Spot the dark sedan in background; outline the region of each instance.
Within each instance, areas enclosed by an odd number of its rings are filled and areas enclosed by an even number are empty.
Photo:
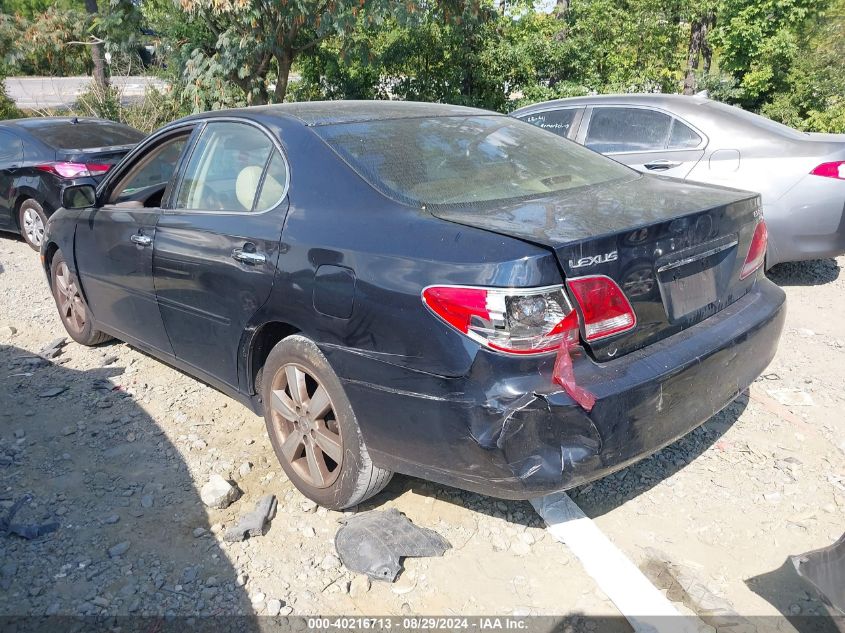
[[[761,116],[704,97],[658,94],[629,94],[580,97],[535,104],[512,112],[513,116],[575,141],[641,171],[692,181],[734,187],[760,193],[770,237],[766,267],[782,262],[839,256],[845,253],[845,134],[821,134],[800,132]]]
[[[41,248],[42,261],[66,330],[78,343],[95,344],[115,336],[201,379],[263,414],[272,444],[288,477],[308,497],[332,509],[354,505],[381,490],[395,471],[496,496],[528,498],[571,487],[622,468],[684,435],[736,398],[771,361],[784,323],[784,293],[761,274],[767,235],[756,194],[646,176],[539,128],[485,110],[405,102],[311,102],[215,112],[176,121],[141,143],[97,186],[67,188],[64,208],[52,216]]]
[[[0,122],[0,230],[19,233],[33,249],[39,249],[47,219],[61,206],[62,192],[66,186],[81,184],[97,184],[113,164],[117,162],[146,135],[131,127],[106,120],[81,118],[47,117],[4,121]]]

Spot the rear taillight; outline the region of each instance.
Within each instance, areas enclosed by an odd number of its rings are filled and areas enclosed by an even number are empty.
[[[531,289],[511,289],[445,286],[431,286],[422,291],[423,302],[434,314],[466,336],[481,344],[498,351],[514,354],[538,354],[557,350],[565,338],[571,343],[578,342],[578,319],[561,286]]]
[[[741,270],[740,279],[744,279],[750,275],[762,265],[765,259],[767,244],[767,228],[765,222],[761,218],[755,229],[746,259]]]
[[[71,179],[81,177],[90,177],[102,175],[108,172],[111,166],[107,164],[80,163],[66,162],[53,162],[36,166],[37,169],[53,174],[65,179]]]
[[[567,281],[569,288],[581,309],[581,314],[583,318],[585,339],[590,342],[631,330],[636,326],[636,317],[630,303],[618,285],[609,277],[598,275],[577,278]]]
[[[810,174],[820,176],[834,178],[842,180],[845,180],[845,161],[837,161],[833,162],[828,162],[819,165],[810,172]]]

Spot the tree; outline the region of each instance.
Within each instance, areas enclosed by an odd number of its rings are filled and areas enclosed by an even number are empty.
[[[203,21],[215,37],[214,48],[198,47],[192,53],[193,63],[188,66],[189,80],[210,81],[221,76],[240,87],[249,103],[282,102],[286,96],[291,68],[295,60],[304,53],[312,51],[322,42],[334,35],[350,32],[358,21],[368,24],[377,23],[389,14],[402,18],[415,10],[415,3],[384,0],[287,0],[283,3],[272,0],[181,0],[181,6],[198,21]],[[271,78],[275,79],[271,97]]]
[[[715,7],[712,3],[708,2],[692,16],[690,24],[690,35],[687,56],[687,63],[682,94],[691,95],[696,92],[696,74],[703,57],[703,71],[705,75],[709,73],[712,57],[712,50],[708,37],[714,26],[716,18]]]
[[[713,33],[712,40],[719,50],[719,66],[734,78],[736,86],[733,97],[737,104],[748,109],[757,110],[777,93],[788,90],[787,79],[791,67],[798,55],[814,17],[822,11],[830,0],[721,0],[718,10],[718,25]]]
[[[108,89],[108,78],[104,53],[103,41],[98,38],[94,37],[89,44],[93,66],[93,74],[96,84],[102,89]],[[92,20],[96,20],[98,13],[97,0],[85,0],[85,8]]]

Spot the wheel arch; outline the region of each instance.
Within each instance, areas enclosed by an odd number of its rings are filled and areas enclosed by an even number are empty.
[[[21,230],[20,221],[20,208],[24,202],[31,199],[38,203],[46,213],[45,203],[42,197],[38,195],[35,190],[27,188],[21,188],[16,191],[13,206],[14,211],[13,215],[13,219],[18,230]]]
[[[270,352],[277,343],[283,339],[294,334],[301,333],[301,329],[287,322],[276,320],[272,320],[263,323],[252,331],[244,346],[244,357],[246,369],[246,392],[253,397],[258,393],[258,376]]]
[[[50,240],[44,249],[44,255],[42,262],[48,282],[52,286],[52,262],[56,253],[60,250],[58,244],[54,241]]]

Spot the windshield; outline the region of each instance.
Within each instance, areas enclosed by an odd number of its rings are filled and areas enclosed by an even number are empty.
[[[707,106],[713,109],[723,111],[734,117],[741,120],[747,124],[763,130],[784,136],[796,139],[806,139],[806,134],[768,118],[742,109],[734,106],[715,101],[708,101]]]
[[[547,195],[551,193],[623,178],[636,178],[637,174],[626,167],[547,131],[508,117],[479,115],[464,117],[432,117],[378,120],[316,127],[315,131],[370,184],[390,197],[408,204],[424,206],[477,204]]]
[[[141,132],[123,124],[100,122],[80,122],[75,124],[67,123],[36,126],[29,129],[32,135],[51,146],[62,150],[99,148],[137,144],[145,135]]]

